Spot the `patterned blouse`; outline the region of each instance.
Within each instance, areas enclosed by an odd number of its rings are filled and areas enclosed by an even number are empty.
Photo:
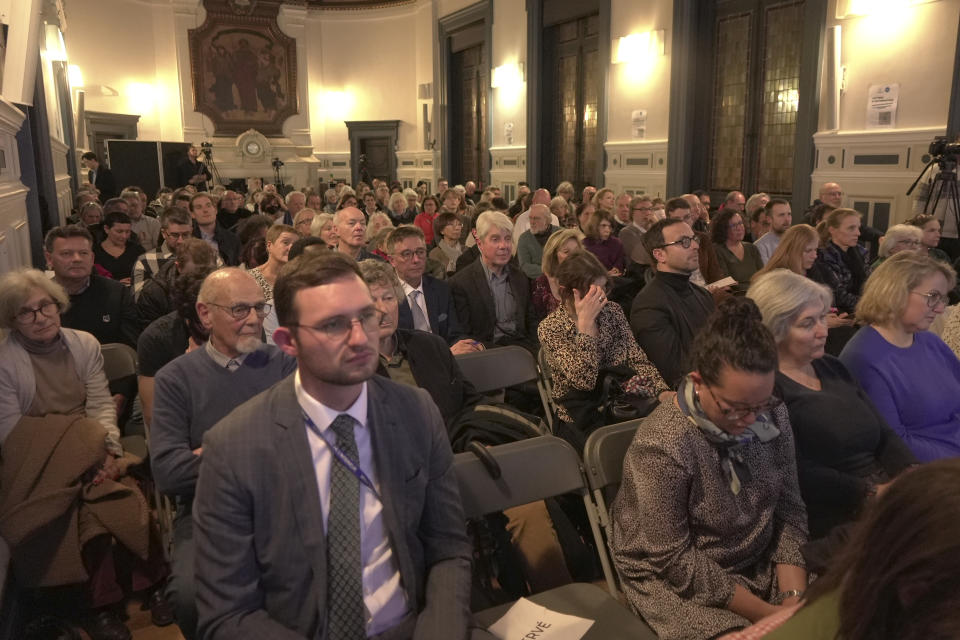
[[[868,251],[860,245],[843,250],[831,241],[826,246],[818,250],[818,254],[815,266],[820,266],[820,269],[811,269],[810,276],[831,288],[834,296],[834,303],[840,312],[853,313],[861,295],[863,286],[872,271],[868,261]],[[856,265],[857,269],[851,269],[849,261]]]
[[[777,593],[775,566],[779,563],[806,567],[799,548],[807,541],[807,517],[798,486],[793,437],[785,404],[778,405],[771,416],[781,435],[767,442],[753,441],[741,451],[750,474],[737,495],[732,492],[716,449],[673,402],[662,404],[643,422],[625,457],[623,482],[612,507],[612,548],[627,600],[663,640],[704,640],[751,623],[727,609],[737,584],[770,603]]]
[[[572,391],[592,391],[597,384],[600,369],[622,365],[629,366],[639,377],[643,392],[654,398],[668,388],[657,368],[652,364],[636,341],[621,307],[614,303],[607,303],[597,317],[598,335],[595,337],[578,332],[575,321],[561,305],[544,319],[538,327],[538,335],[551,365],[554,399],[560,399]],[[573,422],[571,416],[560,406],[558,413],[562,421]]]
[[[264,277],[262,271],[262,267],[258,267],[248,270],[248,272],[256,281],[262,290],[266,301],[271,301],[273,297],[273,287]]]

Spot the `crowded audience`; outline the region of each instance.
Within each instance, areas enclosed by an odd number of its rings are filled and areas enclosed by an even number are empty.
[[[186,640],[276,631],[275,619],[308,635],[344,622],[322,608],[298,614],[315,566],[299,557],[294,568],[272,538],[303,516],[286,497],[290,478],[321,464],[331,480],[296,485],[297,499],[324,503],[301,524],[326,535],[327,512],[345,491],[332,469],[347,470],[384,542],[366,552],[386,570],[369,579],[391,586],[385,627],[365,627],[407,638],[440,595],[432,572],[442,570],[463,589],[468,555],[449,459],[455,432],[483,412],[519,412],[582,451],[591,433],[606,425],[644,417],[623,462],[623,481],[610,513],[611,548],[625,602],[662,638],[731,638],[757,621],[776,619],[777,633],[803,634],[814,616],[827,616],[832,629],[885,629],[879,637],[907,637],[904,619],[936,627],[910,607],[921,586],[907,588],[896,613],[880,621],[869,608],[890,598],[863,599],[848,581],[874,579],[866,559],[881,557],[879,523],[897,524],[888,504],[917,493],[917,477],[939,482],[957,470],[937,459],[960,457],[960,313],[949,315],[941,339],[929,330],[956,291],[956,276],[940,246],[941,219],[921,214],[879,232],[865,227],[834,182],[795,220],[790,200],[762,193],[696,191],[671,198],[563,182],[553,190],[523,183],[499,188],[474,181],[404,184],[371,177],[351,187],[343,181],[295,188],[258,182],[162,190],[151,203],[136,185],[116,185],[121,195],[108,199],[91,184],[78,191],[72,224],[53,228],[43,239],[49,275],[23,270],[0,277],[1,392],[11,401],[0,419],[4,463],[20,452],[49,466],[3,465],[0,500],[32,482],[68,486],[72,518],[104,514],[98,536],[24,536],[8,509],[0,508],[0,532],[11,547],[13,572],[30,591],[30,616],[59,614],[34,588],[71,583],[85,587],[90,605],[79,620],[93,640],[130,638],[120,606],[135,593],[158,626],[175,621]],[[508,389],[501,405],[476,392],[461,358],[491,357],[504,346],[520,346],[540,361],[544,401],[526,402],[535,384]],[[384,455],[378,397],[403,409],[390,415],[402,429],[417,415],[416,468],[400,469],[417,499],[435,500],[419,521],[397,523],[396,473],[370,454]],[[550,504],[540,503],[535,521],[507,515],[506,536],[523,567],[537,565],[537,539],[570,550],[571,533]],[[165,564],[139,482],[150,482],[174,503],[171,562]],[[120,342],[137,349],[137,380],[107,382],[100,347]],[[141,422],[149,438],[148,463],[125,451],[119,441]],[[271,483],[261,480],[259,462],[267,444],[288,448],[290,470],[268,461]],[[343,412],[356,420],[357,465],[332,424]],[[428,531],[436,516],[453,542],[438,542]],[[903,522],[904,534],[922,542],[934,534]],[[269,413],[279,398],[304,410]],[[465,591],[455,592],[451,612],[459,617]],[[84,446],[84,453],[68,460],[67,446]],[[100,495],[117,500],[110,510],[95,502]],[[261,550],[257,531],[270,532]]]

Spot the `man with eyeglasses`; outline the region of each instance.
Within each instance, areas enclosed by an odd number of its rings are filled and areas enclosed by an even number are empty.
[[[382,257],[366,249],[366,217],[360,209],[355,207],[345,207],[335,213],[333,221],[338,233],[339,241],[337,247],[337,251],[346,255],[358,262],[365,259],[385,260]]]
[[[623,246],[625,254],[632,263],[650,265],[652,261],[642,242],[643,234],[657,221],[651,197],[644,195],[633,198],[629,205],[631,222],[620,231],[619,238]]]
[[[186,640],[197,638],[196,594],[193,569],[194,557],[192,503],[203,455],[202,440],[204,433],[234,409],[290,374],[296,369],[296,361],[262,339],[263,319],[271,309],[255,279],[240,268],[224,268],[209,274],[201,286],[196,305],[197,315],[210,337],[205,344],[173,360],[158,371],[154,380],[154,400],[150,438],[152,470],[157,487],[162,493],[175,497],[177,506],[174,522],[171,574],[166,593],[176,612],[178,624]]]
[[[193,229],[191,219],[188,213],[177,207],[166,207],[160,215],[160,234],[163,239],[162,244],[156,249],[145,253],[140,256],[135,264],[132,276],[133,294],[135,299],[139,298],[140,293],[146,281],[152,278],[171,259],[178,245],[185,239],[193,236]]]
[[[415,329],[436,334],[445,340],[454,354],[463,353],[479,350],[479,345],[472,340],[462,338],[461,332],[451,294],[449,284],[424,273],[427,261],[426,243],[422,230],[412,225],[402,225],[391,232],[387,239],[386,246],[389,252],[389,261],[397,273],[405,296],[399,306],[398,327],[407,330]]]
[[[379,332],[384,313],[378,310],[355,262],[339,252],[325,252],[294,258],[280,272],[273,292],[280,326],[274,335],[278,347],[298,360],[297,372],[233,412],[206,434],[194,512],[197,545],[196,568],[201,635],[208,640],[243,638],[327,638],[331,640],[467,638],[469,617],[470,551],[448,437],[439,412],[427,392],[377,376]]]
[[[691,369],[690,357],[694,337],[715,307],[711,294],[705,289],[692,283],[690,277],[699,265],[699,249],[697,236],[684,220],[668,218],[654,224],[643,237],[644,246],[655,261],[657,272],[653,280],[643,288],[633,301],[630,317],[631,326],[639,345],[660,371],[667,384],[674,388]]]

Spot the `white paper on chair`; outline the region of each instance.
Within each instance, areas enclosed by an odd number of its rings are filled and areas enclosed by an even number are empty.
[[[489,628],[489,632],[501,640],[580,640],[593,624],[591,620],[555,612],[521,597],[507,612],[507,613]]]

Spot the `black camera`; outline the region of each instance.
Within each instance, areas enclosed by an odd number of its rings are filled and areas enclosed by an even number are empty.
[[[277,170],[281,167],[285,165],[284,164],[279,158],[273,158],[272,163],[271,163],[273,168]]]
[[[949,156],[954,160],[960,153],[960,143],[956,142],[950,142],[948,137],[944,136],[936,136],[930,145],[928,151],[931,156],[935,158],[945,157]]]

